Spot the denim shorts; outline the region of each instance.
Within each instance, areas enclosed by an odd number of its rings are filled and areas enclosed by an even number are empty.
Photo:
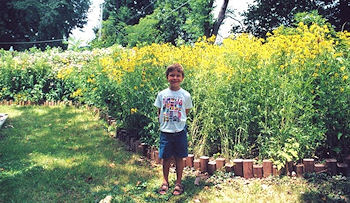
[[[160,133],[159,154],[159,158],[163,159],[167,158],[171,158],[173,156],[177,158],[184,158],[188,156],[188,147],[187,136],[187,132],[186,127],[183,131],[174,133],[168,133],[162,132]]]

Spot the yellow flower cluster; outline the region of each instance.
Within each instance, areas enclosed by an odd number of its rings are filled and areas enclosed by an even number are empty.
[[[306,70],[311,70],[311,76],[318,78],[329,61],[329,56],[334,59],[342,58],[344,54],[336,48],[338,42],[350,46],[350,34],[347,32],[338,33],[338,41],[331,35],[327,26],[320,26],[316,24],[309,26],[299,23],[298,27],[293,29],[281,27],[268,34],[266,40],[258,38],[248,34],[242,34],[230,37],[224,40],[220,46],[213,43],[214,38],[201,38],[195,43],[191,45],[174,46],[170,44],[152,44],[148,46],[140,47],[135,47],[131,49],[121,48],[115,48],[112,55],[101,57],[98,62],[102,68],[102,72],[106,74],[110,79],[120,83],[125,75],[137,71],[141,74],[141,84],[136,85],[132,84],[135,90],[151,80],[154,80],[154,76],[147,71],[151,68],[164,72],[166,66],[176,62],[182,64],[186,71],[190,75],[198,79],[214,74],[218,77],[224,80],[231,80],[236,77],[240,78],[240,82],[250,82],[254,78],[245,77],[257,71],[264,71],[266,72],[277,71],[283,74],[295,75],[299,75]],[[339,71],[344,82],[348,79],[348,70],[343,66]],[[62,70],[61,77],[68,75],[70,69]],[[94,82],[91,76],[87,81],[90,83]],[[320,60],[323,56],[324,60]]]
[[[106,56],[99,59],[99,62],[102,68],[102,72],[106,74],[110,79],[119,83],[123,80],[122,79],[123,74],[121,69],[117,66],[116,65],[113,58],[108,56]]]
[[[178,62],[188,69],[195,69],[197,73],[209,71],[216,74],[232,76],[236,71],[252,71],[252,69],[243,68],[245,64],[254,61],[258,62],[256,68],[260,68],[269,64],[274,64],[282,58],[287,58],[286,63],[278,65],[282,69],[290,65],[302,65],[309,59],[314,59],[318,56],[327,53],[337,54],[334,48],[334,40],[329,36],[329,31],[327,26],[319,26],[315,24],[308,26],[300,23],[295,32],[290,34],[284,34],[283,26],[277,29],[265,41],[247,34],[242,34],[238,36],[229,38],[224,40],[222,46],[214,45],[211,41],[212,39],[201,38],[192,46],[185,46],[175,47],[169,44],[154,44],[140,48],[118,50],[115,54],[116,61],[114,65],[114,69],[124,72],[132,72],[138,67],[146,67],[151,66],[164,67],[174,62]],[[111,58],[107,59],[103,59],[101,64],[105,67],[113,66],[113,61]],[[347,32],[342,35],[342,37],[349,41]]]
[[[133,114],[137,112],[137,108],[131,108],[130,110],[131,114]]]
[[[72,98],[79,97],[83,95],[83,92],[81,88],[78,88],[76,91],[71,94],[71,96]]]
[[[58,79],[65,79],[69,77],[70,75],[74,70],[75,69],[71,66],[66,67],[68,68],[63,68],[58,71],[57,76]]]
[[[92,74],[88,77],[87,82],[92,84],[96,83],[95,76],[96,75]]]

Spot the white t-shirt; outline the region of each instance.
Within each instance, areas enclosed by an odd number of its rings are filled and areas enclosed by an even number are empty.
[[[157,97],[154,103],[156,107],[160,108],[160,114],[159,118],[160,126],[160,131],[164,132],[173,133],[183,131],[186,124],[187,117],[186,113],[186,109],[189,109],[193,107],[190,93],[185,90],[181,88],[179,90],[175,91],[170,90],[170,87],[158,93]]]

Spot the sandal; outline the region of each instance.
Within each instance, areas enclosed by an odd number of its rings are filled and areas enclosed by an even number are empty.
[[[159,189],[158,193],[162,195],[165,195],[167,192],[169,188],[169,185],[165,183],[163,183]]]
[[[184,188],[182,184],[176,184],[174,189],[173,194],[175,196],[181,195],[184,191]]]

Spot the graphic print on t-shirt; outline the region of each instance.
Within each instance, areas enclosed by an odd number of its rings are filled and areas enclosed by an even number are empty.
[[[163,114],[164,122],[179,122],[181,119],[181,110],[183,103],[183,101],[181,97],[167,97],[163,98]]]

